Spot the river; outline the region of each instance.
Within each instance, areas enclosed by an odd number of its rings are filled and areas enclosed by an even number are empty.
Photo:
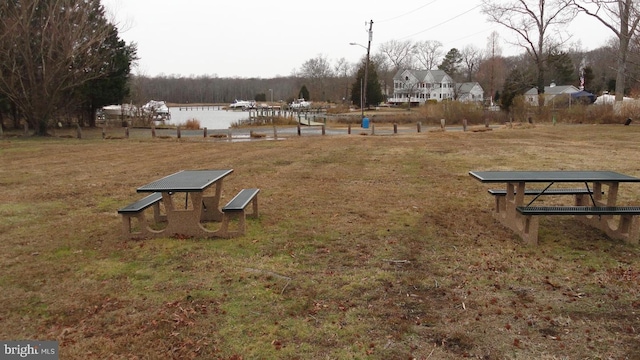
[[[243,111],[221,110],[218,108],[208,107],[200,108],[188,108],[188,109],[177,107],[170,107],[169,109],[171,116],[171,120],[165,123],[175,125],[184,124],[189,120],[194,119],[199,121],[201,128],[213,129],[227,129],[234,123],[236,123],[241,120],[245,120],[249,119],[249,111]]]

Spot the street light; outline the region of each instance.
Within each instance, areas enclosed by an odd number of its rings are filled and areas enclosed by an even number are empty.
[[[365,65],[364,84],[363,88],[361,109],[362,111],[362,118],[364,118],[364,105],[367,104],[366,93],[367,95],[367,89],[368,75],[370,55],[370,50],[372,38],[372,30],[373,20],[370,20],[369,24],[368,37],[368,43],[367,48],[363,45],[353,42],[349,45],[356,45],[366,49],[367,51]]]

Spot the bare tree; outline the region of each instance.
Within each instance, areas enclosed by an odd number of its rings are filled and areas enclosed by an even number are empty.
[[[474,74],[477,69],[482,58],[482,51],[474,46],[472,45],[467,45],[461,52],[463,62],[465,67],[466,77],[466,81],[471,82]]]
[[[344,96],[342,97],[342,101],[346,101],[349,96],[349,74],[353,66],[353,65],[348,62],[344,57],[337,60],[334,66],[334,72],[339,79],[340,83],[344,82]]]
[[[489,69],[489,83],[490,99],[492,104],[495,95],[496,81],[496,74],[498,66],[497,62],[497,58],[502,56],[502,50],[499,44],[499,32],[493,31],[490,35],[487,40],[487,55],[489,59],[488,67]],[[505,79],[504,75],[502,78]]]
[[[620,103],[623,99],[631,38],[637,33],[640,20],[639,4],[637,0],[567,0],[567,3],[588,15],[594,17],[614,33],[618,40],[616,81],[615,90],[615,101]]]
[[[415,53],[416,61],[426,70],[431,70],[436,69],[444,54],[443,49],[443,45],[441,42],[433,40],[426,40],[415,43]]]
[[[0,90],[19,110],[38,135],[45,135],[49,124],[60,110],[68,106],[74,92],[81,85],[90,80],[106,76],[99,71],[108,60],[99,56],[101,47],[114,27],[104,18],[104,10],[99,0],[5,0],[0,3],[0,73]]]
[[[557,27],[568,23],[573,17],[575,12],[565,0],[511,0],[507,1],[489,0],[482,0],[483,7],[481,11],[488,16],[489,20],[504,26],[517,34],[517,40],[515,44],[524,48],[536,65],[537,70],[536,83],[539,95],[544,93],[545,54],[553,31],[560,32]],[[538,96],[541,105],[544,101],[543,96]]]
[[[326,88],[327,80],[334,76],[333,71],[330,63],[326,56],[319,54],[317,57],[307,60],[302,66],[298,75],[309,80],[310,91],[315,94],[314,97],[315,100],[321,100],[325,101],[327,99]]]
[[[414,46],[409,40],[403,41],[391,40],[381,44],[379,48],[381,53],[385,55],[390,60],[394,67],[395,71],[399,70],[403,68],[409,68],[413,60],[412,58],[414,51]]]

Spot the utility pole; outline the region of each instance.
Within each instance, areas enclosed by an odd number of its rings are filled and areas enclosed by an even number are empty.
[[[370,54],[370,50],[372,39],[372,32],[373,20],[370,20],[369,24],[368,37],[367,53],[366,58],[365,69],[364,80],[364,84],[363,95],[364,105],[368,107],[367,98],[367,92],[368,74],[369,68]]]

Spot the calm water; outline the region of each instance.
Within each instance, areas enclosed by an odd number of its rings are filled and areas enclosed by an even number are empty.
[[[187,110],[176,107],[170,107],[171,120],[167,124],[177,125],[186,123],[189,119],[195,119],[199,121],[201,128],[214,129],[228,129],[232,123],[236,123],[240,120],[247,120],[249,117],[249,111],[239,111],[215,110],[212,108],[189,109]]]

